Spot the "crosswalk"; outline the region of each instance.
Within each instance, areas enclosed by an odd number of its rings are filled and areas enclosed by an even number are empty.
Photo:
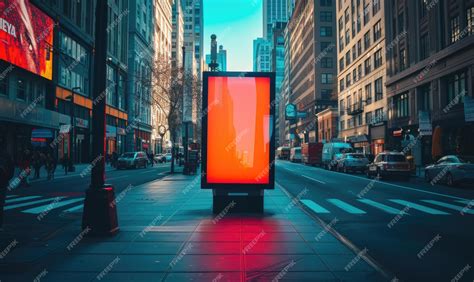
[[[459,200],[450,202],[446,202],[435,200],[426,199],[418,200],[390,199],[380,201],[364,198],[358,198],[351,201],[332,198],[327,199],[321,199],[316,202],[310,199],[301,199],[300,202],[310,210],[317,214],[346,213],[346,214],[363,216],[377,212],[381,212],[392,215],[432,215],[437,216],[460,215],[474,215],[474,205],[468,205],[472,201]]]
[[[46,197],[35,195],[29,196],[7,195],[5,203],[4,211],[21,212],[21,213],[37,215],[48,213],[51,211],[58,211],[62,213],[81,213],[83,209],[83,204],[84,198],[80,197],[71,197],[71,198],[63,196],[57,197]]]

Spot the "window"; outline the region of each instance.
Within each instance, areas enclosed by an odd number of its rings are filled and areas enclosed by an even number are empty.
[[[401,12],[398,16],[398,34],[402,33],[404,30],[404,14],[402,13]]]
[[[349,29],[346,30],[345,39],[345,44],[346,46],[349,45],[350,41],[350,36]]]
[[[392,107],[393,105],[392,112],[392,118],[396,119],[397,118],[409,117],[409,108],[408,93],[403,93],[392,98]]]
[[[380,79],[375,80],[374,84],[375,92],[375,101],[379,101],[379,100],[383,99],[383,87],[382,78],[378,78]]]
[[[331,53],[333,52],[333,48],[336,46],[330,43],[332,42],[321,42],[321,52],[326,51],[327,53]]]
[[[456,16],[450,20],[450,42],[453,43],[459,40],[460,38],[460,29],[459,16]]]
[[[420,18],[422,18],[426,16],[428,12],[428,10],[429,0],[418,0],[420,5]]]
[[[321,92],[321,96],[323,100],[331,100],[331,98],[333,94],[333,90],[331,89],[322,89]]]
[[[358,76],[360,80],[362,77],[362,66],[360,63],[357,68]]]
[[[354,83],[355,81],[356,83],[358,79],[357,78],[357,72],[355,68],[354,67],[352,74]]]
[[[324,84],[332,84],[333,82],[333,74],[329,73],[322,73],[321,76],[321,83]]]
[[[362,43],[360,39],[357,43],[357,51],[359,57],[362,53]]]
[[[12,65],[7,68],[5,68],[0,66],[0,95],[7,95],[8,83],[7,85],[8,78],[8,74],[13,68],[13,66]]]
[[[365,6],[364,4],[364,9],[363,13],[364,13],[363,17],[364,21],[364,26],[369,22],[370,18],[370,12],[369,5],[368,2]]]
[[[427,58],[429,54],[429,47],[428,34],[426,34],[420,37],[420,60],[423,60]]]
[[[365,116],[365,120],[366,124],[371,124],[373,123],[372,112],[367,112]]]
[[[380,9],[380,0],[373,0],[373,15],[375,15]]]
[[[348,52],[350,51],[346,52],[345,57],[346,62],[346,66],[349,66],[351,62],[350,52]]]
[[[384,121],[384,115],[383,108],[380,108],[375,110],[375,118],[373,122],[375,123],[379,122]]]
[[[365,75],[368,75],[371,71],[371,58],[369,58],[365,60],[364,63],[364,71]]]
[[[467,29],[468,35],[470,35],[474,34],[474,6],[469,8],[466,11],[466,19]]]
[[[350,87],[351,83],[351,77],[350,73],[346,75],[346,87]]]
[[[325,57],[321,59],[321,67],[324,68],[332,68],[333,66],[333,62],[332,58],[326,57]]]
[[[332,12],[330,11],[321,11],[320,14],[320,21],[323,22],[332,22]]]
[[[374,69],[376,69],[382,65],[382,49],[379,49],[379,50],[375,52],[374,57]]]
[[[463,71],[451,75],[447,77],[447,98],[446,105],[455,104],[464,102],[464,97],[466,94],[467,85],[466,82],[466,73],[467,72]]]
[[[365,97],[366,103],[367,105],[372,103],[372,86],[373,85],[369,84],[365,86]]]
[[[17,89],[16,98],[21,100],[25,100],[26,98],[26,82],[22,79],[18,79],[17,84]]]
[[[339,104],[339,108],[340,116],[344,115],[345,113],[345,105],[344,100],[340,100]]]
[[[346,8],[344,16],[345,20],[345,24],[348,24],[349,22],[349,8]]]
[[[355,44],[352,48],[352,59],[354,62],[357,58],[356,48]]]
[[[374,26],[374,42],[375,42],[380,39],[382,34],[381,29],[381,21],[378,21]]]
[[[418,88],[418,109],[422,111],[431,111],[431,93],[430,95],[431,89],[430,84],[426,84]]]
[[[345,86],[344,82],[344,78],[342,78],[339,83],[340,83],[340,87],[338,88],[340,88],[340,92],[342,92],[343,91]]]
[[[344,20],[342,16],[341,16],[338,21],[339,32],[343,32],[342,31],[344,27]]]
[[[339,50],[341,53],[344,48],[344,38],[342,34],[339,38]]]
[[[407,57],[406,59],[406,50],[402,48],[401,50],[400,48],[400,52],[399,61],[400,71],[401,71],[405,70],[407,66],[406,61]]]
[[[332,6],[332,0],[320,0],[320,6],[323,6],[328,7]]]
[[[371,43],[370,38],[370,32],[366,32],[368,33],[365,33],[364,38],[364,45],[365,51],[369,49],[367,48],[369,48]]]
[[[320,32],[320,36],[325,37],[331,37],[332,35],[332,27],[321,27]]]
[[[342,72],[344,68],[344,58],[341,58],[339,61],[339,71]]]
[[[347,123],[343,120],[341,120],[340,123],[340,130],[345,130],[345,123]]]

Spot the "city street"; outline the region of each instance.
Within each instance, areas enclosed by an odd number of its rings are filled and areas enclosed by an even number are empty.
[[[276,182],[301,201],[305,207],[309,211],[319,220],[341,235],[345,242],[352,244],[363,250],[384,268],[392,273],[399,279],[407,281],[448,281],[468,265],[472,266],[474,261],[474,245],[472,241],[474,234],[474,210],[469,203],[474,197],[473,187],[452,188],[426,183],[421,179],[413,179],[409,182],[391,180],[387,181],[374,181],[361,174],[345,174],[285,161],[277,161]],[[470,278],[462,281],[471,281],[474,275],[471,271]]]

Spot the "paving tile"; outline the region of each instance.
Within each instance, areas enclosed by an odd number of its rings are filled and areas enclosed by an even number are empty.
[[[292,233],[288,232],[268,232],[258,240],[261,242],[304,242],[303,238],[297,233],[296,232]],[[260,233],[261,231],[260,232],[244,233],[242,233],[242,240],[245,242],[250,242],[256,238]]]
[[[320,232],[300,232],[299,234],[308,242],[323,242],[338,243],[339,241],[330,233],[324,230]]]
[[[241,271],[240,255],[193,255],[189,254],[184,256],[179,260],[176,263],[172,268],[173,272],[180,272],[184,271],[191,272],[212,272],[235,271]]]
[[[279,272],[283,270],[286,266],[293,265],[290,267],[288,267],[289,271],[306,271],[310,272],[329,271],[327,267],[320,258],[316,255],[247,255],[243,258],[245,258],[245,267],[246,271],[256,271],[260,272],[264,271],[269,272]]]
[[[123,252],[123,254],[131,255],[136,254],[166,254],[173,255],[177,254],[179,250],[183,244],[182,242],[134,242],[127,245]]]
[[[166,272],[109,272],[108,274],[103,277],[100,281],[113,282],[118,281],[131,282],[129,281],[138,282],[161,281],[166,276]],[[98,281],[95,276],[94,277],[94,281]],[[66,281],[69,282],[71,281]]]
[[[209,242],[222,242],[235,241],[239,242],[241,239],[241,234],[239,233],[222,233],[200,232],[196,232],[191,235],[190,241]]]
[[[283,272],[247,272],[246,277],[247,281],[311,281],[334,282],[339,281],[332,273],[328,271],[316,272],[293,272],[289,271],[287,272],[281,271]]]
[[[111,272],[163,272],[169,269],[171,260],[172,261],[175,256],[173,255],[145,255],[121,255],[119,263],[112,268]]]
[[[74,254],[120,254],[127,246],[130,242],[96,242],[92,243],[80,243],[70,249],[69,253]]]
[[[362,282],[370,281],[373,282],[378,282],[387,281],[387,279],[385,279],[378,273],[374,271],[364,272],[349,272],[346,271],[342,272],[333,272],[336,277],[337,277],[339,281]]]
[[[241,254],[241,242],[191,242],[192,246],[189,250],[188,254],[198,254],[203,255],[208,254],[212,255],[217,254]]]
[[[352,251],[341,243],[339,242],[335,243],[319,242],[315,243],[311,242],[312,243],[308,243],[317,254],[345,254],[352,255],[353,253]]]
[[[55,271],[78,272],[100,272],[111,263],[119,256],[115,255],[106,255],[94,254],[95,255],[86,254],[82,255],[76,254],[72,255],[55,255],[51,257],[52,264],[47,267],[48,271]]]
[[[343,255],[340,254],[336,255],[320,255],[320,258],[327,264],[331,271],[343,271],[356,272],[361,271],[366,272],[371,271],[374,269],[369,265],[360,257],[355,254],[347,255]],[[345,270],[347,266],[348,270]]]
[[[140,233],[137,237],[136,237],[134,241],[138,242],[145,241],[166,242],[181,242],[185,241],[190,237],[191,233],[181,232],[147,232],[142,234],[144,235],[142,237]]]
[[[173,272],[169,273],[165,280],[166,281],[216,281],[223,282],[232,281],[232,282],[236,281],[240,281],[240,277],[243,275],[239,272],[195,272],[177,273]]]
[[[258,242],[254,244],[250,241],[247,245],[243,244],[243,250],[247,255],[258,254],[272,254],[276,255],[283,254],[316,254],[306,243],[302,242]]]

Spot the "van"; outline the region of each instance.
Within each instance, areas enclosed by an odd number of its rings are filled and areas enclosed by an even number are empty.
[[[291,148],[290,153],[290,161],[293,162],[300,162],[302,161],[301,148],[302,147],[293,147],[295,148]]]
[[[322,160],[322,164],[326,169],[331,170],[336,168],[337,166],[337,158],[343,156],[341,155],[345,153],[349,153],[353,152],[353,148],[352,148],[351,144],[342,142],[335,142],[333,143],[326,143],[323,145]]]
[[[277,158],[281,160],[289,160],[290,154],[290,148],[288,147],[280,147],[277,149],[276,156]]]

